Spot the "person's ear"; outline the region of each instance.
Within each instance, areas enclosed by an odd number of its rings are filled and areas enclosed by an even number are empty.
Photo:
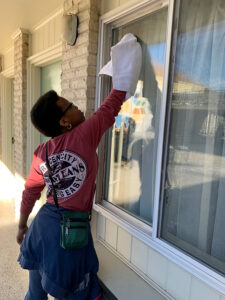
[[[59,122],[59,123],[62,127],[66,127],[69,126],[70,123],[69,122],[66,118],[62,117]]]

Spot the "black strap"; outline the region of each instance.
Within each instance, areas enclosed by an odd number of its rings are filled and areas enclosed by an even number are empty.
[[[55,204],[56,205],[58,214],[59,214],[60,220],[62,220],[62,215],[59,209],[58,200],[55,188],[53,183],[52,172],[49,162],[48,157],[48,146],[46,142],[46,165],[48,170],[49,176],[52,186],[52,193]]]

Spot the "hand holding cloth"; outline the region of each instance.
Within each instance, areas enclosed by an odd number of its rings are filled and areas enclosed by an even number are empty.
[[[112,76],[113,88],[117,90],[126,91],[126,100],[135,93],[137,83],[141,68],[142,60],[142,50],[140,45],[137,41],[137,38],[132,34],[128,32],[120,41],[120,42],[115,45],[111,49],[111,60],[100,70],[99,75],[103,75],[103,74],[107,75]]]

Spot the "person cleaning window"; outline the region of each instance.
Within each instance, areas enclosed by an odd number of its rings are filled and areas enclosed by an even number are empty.
[[[29,287],[25,300],[35,300],[48,299],[47,294],[52,295],[57,300],[96,300],[101,298],[101,290],[97,279],[98,265],[98,259],[94,247],[89,223],[95,188],[95,183],[98,166],[98,159],[96,150],[104,132],[112,126],[124,100],[134,94],[141,68],[142,54],[140,45],[132,34],[126,34],[120,42],[111,48],[111,61],[99,73],[112,76],[113,87],[109,95],[94,114],[87,121],[80,109],[52,90],[40,97],[31,110],[31,120],[34,126],[43,134],[52,138],[45,143],[38,146],[34,153],[29,175],[28,175],[22,197],[17,237],[17,242],[21,245],[18,260],[22,268],[29,270]],[[38,212],[28,229],[27,221],[35,203],[40,197],[42,189],[47,185],[47,201]]]

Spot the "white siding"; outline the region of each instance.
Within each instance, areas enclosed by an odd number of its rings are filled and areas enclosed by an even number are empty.
[[[95,247],[97,254],[100,260],[100,266],[98,274],[99,277],[116,297],[120,300],[167,300],[164,296],[156,291],[154,287],[150,286],[129,267],[99,242],[95,242]],[[174,300],[173,298],[169,300]]]
[[[149,282],[153,282],[175,299],[180,300],[225,300],[225,296],[221,295],[220,294],[192,275],[178,266],[174,263],[136,238],[116,224],[105,217],[97,213],[97,222],[93,223],[92,226],[96,223],[97,238],[100,238],[102,242],[110,246],[118,253],[118,257],[125,257],[123,261],[127,261],[130,264],[141,274],[149,278]],[[99,257],[100,264],[101,266],[101,257]]]
[[[209,287],[208,287],[199,280],[195,278],[193,278],[191,288],[190,300],[200,299],[209,300],[220,300],[220,297],[214,290]]]
[[[50,17],[48,21],[44,21],[43,24],[41,24],[32,30],[32,44],[31,55],[37,54],[37,53],[47,49],[61,42],[62,20],[62,13],[63,12],[59,11],[60,12],[53,17]]]
[[[117,248],[117,225],[109,220],[106,219],[106,241],[109,245],[115,249]]]
[[[105,217],[102,217],[104,216],[98,214],[97,221],[97,237],[98,237],[104,240],[105,238]]]
[[[101,3],[101,13],[100,11],[101,15],[102,15],[126,3],[131,1],[133,0],[109,0],[105,1],[107,0],[102,0]]]
[[[144,273],[146,274],[147,272],[148,252],[148,247],[143,243],[137,239],[133,237],[131,253],[131,263],[132,263]]]
[[[149,251],[148,262],[148,266],[147,275],[160,286],[164,289],[166,289],[166,285],[168,269],[168,260],[161,255],[152,249],[150,248],[147,250]]]
[[[13,46],[11,47],[6,51],[3,54],[3,71],[8,69],[12,67],[14,64],[14,48]]]
[[[190,299],[191,276],[189,273],[183,270],[179,267],[173,263],[169,262],[168,265],[167,282],[166,286],[166,290],[177,299],[182,300],[186,300]],[[200,299],[199,297],[195,300]]]
[[[132,239],[131,235],[121,228],[119,226],[118,231],[118,236],[117,247],[117,251],[122,255],[129,261],[131,260],[131,245]]]

